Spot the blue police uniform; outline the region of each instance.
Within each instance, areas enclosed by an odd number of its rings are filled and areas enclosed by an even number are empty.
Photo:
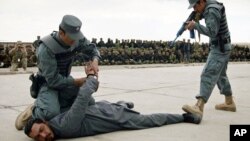
[[[230,84],[227,75],[226,70],[227,72],[227,67],[231,51],[231,47],[230,34],[228,27],[225,10],[223,4],[216,2],[218,1],[207,0],[205,9],[202,15],[203,18],[205,19],[206,27],[197,23],[196,23],[194,28],[200,32],[200,33],[205,35],[209,37],[211,46],[210,47],[210,52],[201,76],[200,88],[200,92],[197,98],[201,97],[206,103],[210,96],[215,85],[217,84],[219,89],[220,89],[220,93],[226,96],[231,96],[232,92]]]
[[[205,0],[189,0],[190,5],[189,8],[194,7],[199,1],[200,6],[206,5],[203,13],[201,13],[201,17],[205,19],[206,26],[200,25],[199,23],[195,23],[194,28],[199,32],[209,37],[211,46],[210,45],[210,50],[205,66],[201,75],[200,86],[200,92],[196,97],[198,102],[193,106],[187,105],[183,105],[182,109],[188,113],[192,113],[198,115],[202,117],[205,103],[208,101],[215,86],[217,84],[221,94],[225,95],[225,103],[215,105],[215,109],[220,110],[236,112],[236,107],[232,97],[232,91],[231,86],[228,79],[226,71],[227,71],[227,67],[231,51],[231,44],[230,33],[228,27],[225,10],[223,4],[216,1],[209,0],[203,1]]]
[[[36,51],[37,58],[38,72],[37,74],[45,81],[39,83],[42,83],[35,102],[35,106],[32,113],[33,118],[39,118],[44,120],[48,120],[62,112],[67,110],[71,106],[75,99],[79,91],[79,87],[75,86],[73,77],[70,74],[74,57],[79,53],[83,54],[84,60],[88,61],[94,58],[100,58],[99,52],[94,44],[90,43],[82,34],[80,31],[81,23],[76,17],[69,15],[65,15],[60,25],[60,26],[72,39],[76,39],[74,45],[70,46],[64,44],[64,43],[59,36],[59,32],[54,32],[42,38]],[[90,104],[94,104],[94,100],[92,96]],[[75,34],[70,34],[75,32]]]

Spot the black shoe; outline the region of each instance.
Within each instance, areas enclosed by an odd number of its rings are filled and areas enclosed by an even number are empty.
[[[134,108],[134,103],[132,102],[118,101],[117,104],[121,105],[130,109]]]
[[[132,102],[128,102],[126,103],[128,108],[131,109],[135,108],[134,107],[134,103]]]
[[[198,124],[201,122],[202,118],[201,116],[195,114],[189,113],[185,113],[183,114],[184,122]]]

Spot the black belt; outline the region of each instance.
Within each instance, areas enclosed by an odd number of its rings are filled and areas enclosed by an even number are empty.
[[[230,37],[226,37],[228,38],[223,39],[223,43],[226,44],[231,43],[231,41]],[[215,45],[219,45],[220,44],[220,40],[214,40],[210,42],[212,43],[211,44]]]

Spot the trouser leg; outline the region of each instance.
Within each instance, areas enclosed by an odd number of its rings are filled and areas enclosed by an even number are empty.
[[[118,123],[115,121],[106,121],[102,119],[97,118],[91,119],[91,118],[87,120],[85,124],[89,126],[88,129],[89,129],[86,134],[89,135],[95,135],[101,133],[107,133],[120,130],[133,129],[142,129],[154,127],[158,127],[164,125],[178,123],[185,121],[182,115],[174,114],[158,114],[146,115],[134,114],[132,118],[125,122],[119,123]]]
[[[183,122],[184,119],[182,115],[178,114],[170,114],[164,113],[160,113],[158,114],[144,115],[136,114],[130,119],[126,122],[121,125],[122,126],[127,129],[141,129],[153,127],[157,127],[165,125],[178,123]]]
[[[227,62],[222,70],[221,74],[218,80],[217,85],[220,91],[220,93],[226,96],[231,96],[232,94],[231,86],[228,78],[226,73],[227,69],[227,66],[228,62]]]
[[[21,62],[22,62],[22,67],[25,71],[27,68],[27,58],[23,58]]]
[[[10,71],[18,71],[18,63],[11,63],[11,66]]]
[[[226,73],[227,69],[227,66],[228,62],[229,61],[227,61],[225,66],[222,71],[218,81],[217,84],[218,87],[220,91],[220,93],[224,95],[225,97],[225,102],[221,104],[217,104],[215,107],[215,109],[219,110],[230,111],[235,112],[236,110],[236,106],[234,101],[232,95],[231,85],[230,84]],[[229,54],[228,56],[228,60],[229,60]]]
[[[190,60],[190,51],[188,51],[187,54],[187,62],[191,61]]]
[[[60,114],[60,106],[58,98],[58,92],[55,90],[51,89],[46,86],[42,86],[40,90],[37,98],[35,102],[35,106],[33,110],[32,116],[33,118],[37,118],[48,121],[49,120],[59,114]]]
[[[197,98],[201,98],[206,102],[207,102],[211,95],[212,91],[217,83],[222,71],[225,67],[227,65],[228,59],[228,55],[226,54],[220,54],[210,53],[207,60],[206,64],[201,75],[200,88],[200,94],[195,97]]]

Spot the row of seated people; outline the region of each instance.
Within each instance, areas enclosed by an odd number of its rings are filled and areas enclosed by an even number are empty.
[[[188,50],[185,49],[187,43],[189,43],[184,41],[186,40],[176,42],[173,46],[169,46],[171,42],[165,41],[153,41],[131,40],[122,40],[120,43],[120,40],[116,39],[116,42],[112,44],[111,38],[106,43],[102,41],[96,42],[96,40],[92,38],[92,43],[96,43],[102,57],[100,61],[100,65],[113,65],[136,64],[142,64],[165,63],[196,63],[205,62],[207,58],[209,51],[209,44],[205,43],[197,44],[199,43],[191,43]],[[233,45],[233,49],[231,54],[230,61],[250,61],[250,54],[249,47],[241,45]],[[9,52],[14,46],[7,46],[0,45],[0,67],[9,67],[11,64],[12,58]],[[35,66],[36,64],[35,49],[30,45],[27,46],[25,46],[27,53],[28,67]],[[75,58],[74,65],[82,65],[83,58],[81,54],[78,54]]]

